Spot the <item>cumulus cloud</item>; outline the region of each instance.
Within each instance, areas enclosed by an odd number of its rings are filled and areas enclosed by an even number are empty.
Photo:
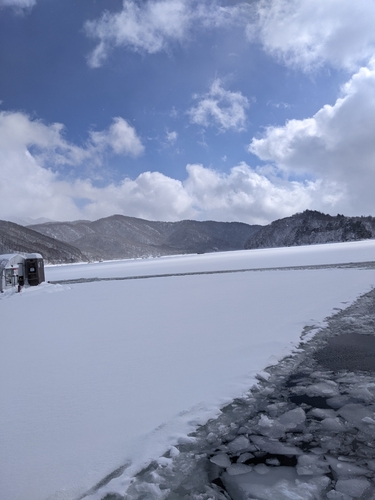
[[[108,131],[97,132],[96,142],[93,137],[83,146],[78,146],[67,141],[64,137],[64,128],[62,124],[46,124],[39,120],[34,120],[25,114],[18,112],[0,112],[0,159],[1,171],[0,194],[0,218],[27,216],[37,218],[44,212],[48,218],[56,219],[80,217],[82,215],[73,201],[77,194],[71,183],[61,180],[59,173],[66,166],[73,168],[86,163],[100,164],[102,156],[109,150],[119,154],[133,154],[142,152],[143,148],[134,136],[134,130],[122,119],[116,118]]]
[[[147,0],[141,3],[131,0],[123,0],[122,11],[114,13],[105,11],[99,19],[88,21],[84,25],[87,36],[98,40],[97,45],[88,58],[89,66],[96,67],[101,66],[114,47],[122,47],[133,51],[151,54],[171,49],[174,44],[181,44],[192,39],[197,31],[218,28],[227,28],[234,25],[246,26],[246,33],[249,40],[260,42],[265,50],[287,65],[300,67],[307,71],[326,63],[352,70],[357,69],[360,64],[367,63],[375,49],[375,3],[367,0],[272,0],[259,0],[255,2],[239,2],[233,5],[223,5],[222,0]],[[2,0],[7,1],[31,2],[34,0]]]
[[[89,179],[62,180],[61,170],[66,164],[71,168],[101,157],[108,150],[123,154],[141,153],[142,149],[139,145],[134,149],[130,125],[123,119],[117,117],[106,131],[92,132],[85,146],[73,145],[64,138],[64,127],[60,124],[47,124],[16,112],[0,112],[0,160],[2,176],[0,186],[0,219],[47,217],[54,220],[95,219],[117,213],[157,220],[178,220],[187,218],[264,223],[310,208],[332,213],[367,214],[373,211],[373,187],[375,183],[375,62],[368,66],[361,68],[343,87],[341,96],[333,106],[325,106],[312,117],[304,120],[291,120],[282,127],[269,127],[262,137],[254,138],[249,147],[251,152],[268,163],[262,167],[252,168],[243,162],[231,168],[225,173],[197,164],[187,165],[185,179],[179,180],[158,172],[144,172],[134,179],[125,178],[120,182],[98,187]],[[84,200],[84,207],[75,203],[76,199]]]
[[[357,68],[361,63],[367,63],[375,49],[375,3],[367,0],[260,0],[255,4],[256,18],[247,26],[247,34],[250,41],[259,40],[266,51],[288,65],[301,67],[305,70],[309,70],[327,62],[336,67],[341,67],[349,69]]]
[[[113,47],[123,47],[133,51],[151,54],[170,49],[173,44],[182,43],[191,38],[196,29],[209,29],[244,22],[244,13],[250,11],[250,6],[244,3],[233,6],[223,6],[217,1],[212,2],[192,0],[147,0],[141,3],[131,0],[124,0],[121,12],[112,13],[106,10],[99,19],[85,22],[85,30],[87,35],[98,40],[98,44],[87,60],[90,67],[100,67]]]
[[[57,163],[61,163],[61,156],[65,154],[67,163],[73,161],[73,157],[77,158],[77,150],[69,146],[61,137],[61,130],[55,125],[48,127],[38,122],[32,122],[24,115],[20,113],[0,113],[0,159],[1,171],[0,194],[0,218],[5,219],[25,216],[37,219],[44,212],[52,218],[60,217],[63,213],[67,218],[76,217],[78,213],[69,193],[67,193],[67,184],[58,180],[57,174],[44,167],[42,159],[37,159],[28,151],[31,146],[38,148],[38,152],[50,153],[54,147],[57,151],[56,156]]]
[[[115,214],[121,214],[154,220],[176,220],[194,217],[196,212],[192,205],[191,197],[184,187],[182,182],[167,176],[159,172],[143,172],[134,180],[127,178],[117,184],[111,184],[103,188],[94,187],[89,180],[77,182],[72,187],[77,196],[90,200],[83,210],[83,216],[90,219],[94,219]]]
[[[19,112],[0,112],[0,142],[6,150],[10,148],[19,151],[30,150],[40,164],[51,168],[66,165],[78,165],[90,160],[92,162],[97,163],[101,161],[101,155],[109,151],[119,155],[126,155],[137,156],[143,153],[144,148],[134,129],[121,117],[114,118],[113,123],[108,130],[90,133],[90,140],[83,146],[77,146],[65,140],[64,135],[64,126],[59,123],[47,125],[39,120],[33,120],[26,114]]]
[[[332,185],[321,180],[304,182],[293,181],[289,182],[276,177],[271,178],[250,168],[246,163],[242,162],[241,164],[230,169],[229,173],[220,173],[212,169],[205,168],[201,165],[187,165],[188,177],[183,185],[191,196],[199,218],[264,224],[281,217],[290,215],[307,208],[318,207],[325,210],[331,207],[331,201],[329,197],[332,192]]]
[[[197,105],[188,111],[191,123],[197,124],[207,128],[210,125],[218,127],[221,131],[225,131],[231,129],[238,131],[244,130],[246,122],[246,110],[249,106],[249,100],[239,92],[232,92],[223,88],[222,83],[220,79],[215,79],[211,86],[209,92],[201,96],[193,96],[199,101]]]
[[[30,149],[32,149],[34,157],[38,159],[39,165],[48,166],[50,161],[56,166],[61,165],[75,165],[81,163],[86,159],[91,156],[91,152],[87,149],[71,144],[64,139],[64,125],[57,123],[49,125],[45,125],[42,121],[29,119],[30,117],[20,112],[0,112],[0,149],[3,153],[16,151],[24,153]]]
[[[109,144],[120,152],[128,151],[127,142],[117,141],[117,124],[124,125],[117,118],[107,132],[99,132],[85,148],[70,144],[63,138],[63,127],[59,124],[48,125],[20,113],[1,112],[0,117],[0,160],[2,176],[0,186],[0,219],[16,219],[45,217],[56,220],[95,219],[117,213],[159,220],[178,220],[187,218],[227,220],[240,220],[251,223],[264,223],[309,207],[323,206],[330,203],[329,197],[332,193],[332,187],[320,180],[305,182],[290,182],[264,172],[256,172],[244,163],[233,167],[227,175],[200,165],[188,165],[186,178],[182,181],[157,172],[144,172],[134,179],[125,178],[119,183],[98,187],[89,179],[62,180],[59,169],[65,164],[74,166],[85,160],[90,160]],[[75,204],[75,200],[84,200],[84,206]]]
[[[144,152],[144,147],[135,130],[126,120],[120,117],[113,118],[113,123],[107,131],[95,132],[91,132],[91,140],[94,145],[101,150],[108,148],[110,148],[117,154],[129,155],[134,157],[138,156]]]
[[[125,179],[119,184],[112,184],[103,188],[94,187],[90,181],[79,181],[72,186],[72,193],[90,200],[81,213],[84,218],[95,219],[117,213],[155,220],[177,220],[189,218],[204,220],[242,221],[250,223],[267,223],[277,218],[319,205],[323,209],[331,207],[332,186],[320,180],[313,182],[289,182],[278,179],[271,180],[263,175],[252,170],[245,162],[231,169],[229,173],[224,174],[197,164],[186,166],[187,176],[182,182],[158,172],[144,172],[135,179]]]
[[[341,199],[342,211],[367,214],[373,212],[373,189],[375,182],[375,59],[372,59],[368,66],[360,68],[343,87],[341,94],[333,106],[325,105],[313,117],[302,120],[290,120],[283,127],[268,127],[263,136],[252,140],[249,150],[263,160],[272,162],[282,171],[290,175],[308,175],[313,178],[327,179],[338,186],[347,193],[345,200]]]

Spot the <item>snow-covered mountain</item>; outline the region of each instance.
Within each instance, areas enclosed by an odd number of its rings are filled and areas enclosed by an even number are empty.
[[[13,251],[40,251],[49,262],[75,262],[89,260],[105,260],[196,253],[262,248],[306,245],[322,243],[353,241],[375,238],[375,217],[347,217],[343,215],[332,216],[315,211],[307,211],[275,221],[266,226],[252,225],[236,222],[195,221],[187,220],[176,222],[168,222],[152,221],[120,215],[115,215],[94,221],[82,220],[70,222],[48,222],[32,225],[27,228],[8,222],[2,222],[0,226],[0,252]]]
[[[292,216],[277,220],[268,225],[263,227],[249,238],[245,245],[245,249],[267,248],[278,247],[306,245],[324,243],[354,241],[366,239],[375,238],[375,217],[347,217],[343,215],[332,216],[315,211],[307,210]]]
[[[97,259],[112,259],[168,255],[186,253],[201,253],[242,249],[245,243],[261,226],[235,222],[222,222],[206,221],[202,222],[190,220],[175,222],[150,221],[121,215],[116,215],[94,221],[54,222],[39,224],[28,227],[45,235],[65,242],[77,247],[90,258]]]
[[[79,249],[71,245],[47,236],[41,234],[29,228],[7,221],[0,221],[0,254],[17,252],[24,253],[36,252],[41,253],[47,262],[52,263],[66,263],[87,261],[87,258],[83,255]]]

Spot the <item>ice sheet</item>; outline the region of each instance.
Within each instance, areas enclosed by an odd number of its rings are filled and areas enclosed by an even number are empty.
[[[53,266],[46,266],[46,280],[52,280],[86,278],[106,278],[122,276],[135,276],[155,274],[243,269],[319,265],[373,261],[375,253],[375,239],[356,242],[340,243],[283,248],[277,248],[214,253],[199,255],[186,255],[144,259],[135,259],[119,261],[112,261],[100,263]]]

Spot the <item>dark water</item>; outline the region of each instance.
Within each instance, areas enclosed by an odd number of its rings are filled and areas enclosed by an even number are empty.
[[[365,334],[346,333],[329,338],[327,345],[316,353],[315,357],[319,364],[330,370],[336,371],[343,370],[356,371],[358,370],[370,372],[375,372],[375,335]]]

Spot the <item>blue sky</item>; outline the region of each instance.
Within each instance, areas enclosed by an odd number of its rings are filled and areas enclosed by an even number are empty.
[[[368,0],[260,0],[252,2],[191,0],[0,0],[0,219],[15,220],[46,218],[55,220],[94,219],[118,213],[156,220],[209,219],[263,224],[308,208],[335,214],[374,215],[375,157],[375,3]]]

